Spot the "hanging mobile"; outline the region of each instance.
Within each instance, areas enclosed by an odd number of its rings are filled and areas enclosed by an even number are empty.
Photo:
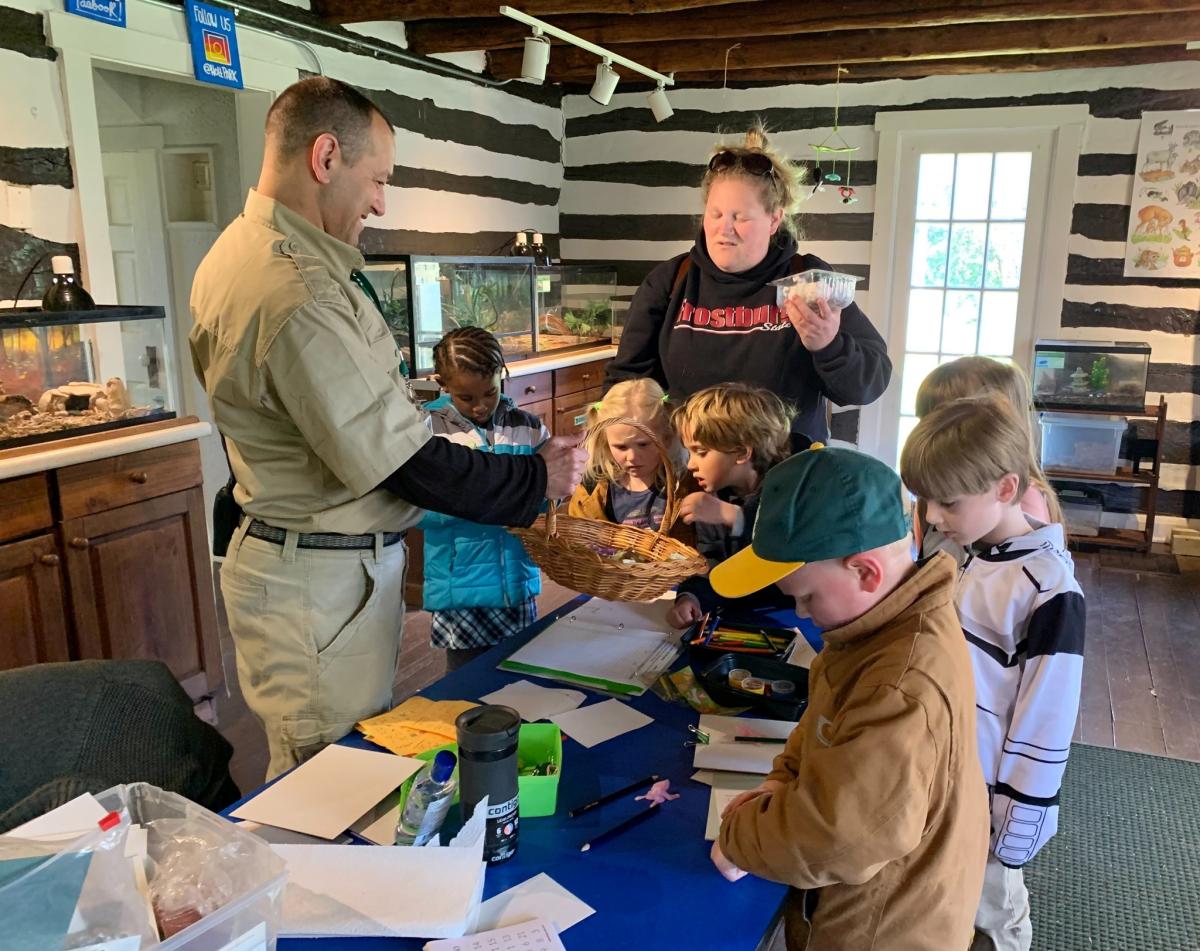
[[[810,143],[813,150],[817,155],[817,183],[814,189],[814,193],[827,183],[840,186],[838,191],[842,204],[849,204],[857,201],[855,191],[850,184],[852,154],[858,150],[859,146],[851,146],[840,133],[839,119],[840,107],[840,75],[849,71],[839,65],[836,69],[835,80],[835,105],[832,131],[820,143]],[[822,171],[820,164],[822,157],[827,155],[831,156],[831,167],[829,171]],[[845,179],[838,172],[838,159],[845,156]]]

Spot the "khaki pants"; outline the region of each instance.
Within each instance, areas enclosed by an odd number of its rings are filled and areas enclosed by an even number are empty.
[[[976,934],[970,951],[1029,951],[1032,939],[1029,898],[1021,869],[1012,869],[1005,866],[989,853],[985,871],[983,891],[975,922]]]
[[[266,729],[270,756],[267,779],[275,777],[350,732],[356,722],[390,708],[404,615],[405,543],[383,547],[380,535],[374,550],[334,550],[297,548],[298,536],[290,531],[282,545],[246,536],[248,518],[235,533],[221,571],[221,589],[235,646],[240,687],[247,703]]]

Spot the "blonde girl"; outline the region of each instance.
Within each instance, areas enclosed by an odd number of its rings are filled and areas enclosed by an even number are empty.
[[[643,424],[674,459],[678,452],[678,440],[671,426],[670,413],[663,390],[653,379],[642,378],[617,383],[588,412],[588,433],[586,441],[589,457],[583,480],[570,500],[568,514],[635,526],[657,531],[666,516],[666,472],[654,442],[645,432],[627,423],[609,421],[627,419]],[[692,529],[677,517],[680,501],[698,487],[682,467],[676,469],[675,508],[671,534],[690,543],[693,537]]]
[[[1040,521],[1064,523],[1064,516],[1056,494],[1041,469],[1038,459],[1037,442],[1034,436],[1036,421],[1033,414],[1031,389],[1027,379],[1019,367],[982,356],[966,356],[937,367],[923,380],[916,397],[916,415],[921,419],[937,407],[956,399],[991,393],[997,394],[1007,400],[1027,437],[1029,460],[1029,485],[1021,499],[1021,510]]]

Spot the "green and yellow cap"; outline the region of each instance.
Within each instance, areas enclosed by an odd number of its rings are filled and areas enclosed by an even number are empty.
[[[816,445],[771,468],[763,483],[751,545],[712,569],[709,579],[715,591],[723,597],[742,597],[773,584],[808,562],[841,558],[887,545],[904,538],[911,529],[911,521],[898,474],[883,462],[856,450]]]

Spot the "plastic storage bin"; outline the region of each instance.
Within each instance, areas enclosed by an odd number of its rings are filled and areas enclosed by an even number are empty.
[[[1096,490],[1065,490],[1059,494],[1059,499],[1064,515],[1069,533],[1080,536],[1093,537],[1099,536],[1103,508],[1102,497]]]
[[[785,299],[794,298],[809,304],[818,299],[824,299],[834,308],[844,308],[854,300],[856,285],[863,278],[853,275],[821,269],[809,269],[771,282],[777,289],[777,304],[782,307]]]
[[[1042,438],[1042,465],[1044,469],[1062,469],[1091,472],[1102,475],[1116,473],[1121,439],[1126,427],[1126,421],[1123,417],[1093,416],[1069,414],[1043,413],[1040,418]]]
[[[233,947],[240,951],[263,951],[275,948],[282,894],[287,875],[286,866],[264,840],[178,795],[141,782],[113,788],[96,796],[102,807],[121,816],[118,825],[71,842],[49,858],[35,862],[14,878],[0,879],[0,919],[7,929],[2,944],[7,951],[31,951],[96,944],[102,935],[110,939],[138,935],[142,940],[133,946],[162,951],[214,951]],[[136,886],[132,864],[125,856],[125,845],[131,823],[145,824],[154,820],[186,820],[191,828],[237,852],[228,869],[234,873],[235,898],[159,944],[148,937],[148,909]],[[44,921],[59,929],[56,938],[48,942]],[[39,937],[29,929],[43,928]]]

